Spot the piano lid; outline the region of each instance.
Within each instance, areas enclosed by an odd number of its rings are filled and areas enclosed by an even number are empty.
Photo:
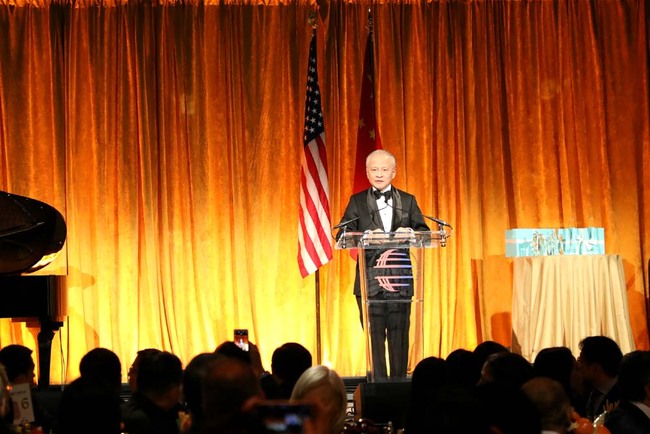
[[[10,275],[34,272],[52,262],[64,245],[67,231],[64,219],[60,212],[48,204],[29,198],[0,191],[0,275]]]

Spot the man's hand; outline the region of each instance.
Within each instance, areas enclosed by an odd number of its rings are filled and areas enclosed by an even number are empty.
[[[395,238],[400,239],[412,239],[415,237],[413,229],[408,227],[400,227],[395,231],[396,233]]]
[[[363,239],[367,240],[371,243],[380,243],[384,240],[388,238],[388,236],[382,229],[376,228],[378,229],[370,230],[366,230],[364,233]]]

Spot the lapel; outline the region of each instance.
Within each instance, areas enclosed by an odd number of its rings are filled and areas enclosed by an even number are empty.
[[[392,185],[393,196],[392,194],[393,202],[393,213],[392,226],[391,231],[394,231],[400,227],[402,219],[403,213],[403,205],[401,196],[399,191]]]
[[[373,193],[373,189],[372,187],[366,191],[366,201],[369,212],[370,218],[374,226],[369,229],[383,228],[383,223],[382,225],[381,217],[378,211],[377,203]]]

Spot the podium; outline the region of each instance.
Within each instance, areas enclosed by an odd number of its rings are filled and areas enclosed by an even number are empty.
[[[437,231],[381,232],[340,232],[335,249],[358,249],[358,261],[361,296],[360,300],[366,352],[367,382],[405,381],[407,375],[423,357],[423,313],[424,291],[423,287],[424,267],[424,248],[444,247],[451,233],[442,228]]]

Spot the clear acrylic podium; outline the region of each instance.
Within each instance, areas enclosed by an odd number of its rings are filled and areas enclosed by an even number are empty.
[[[424,291],[423,287],[424,267],[424,249],[445,246],[450,233],[441,228],[437,231],[384,232],[340,232],[335,249],[357,249],[361,295],[362,321],[365,339],[368,382],[404,381],[423,357],[423,311]]]

